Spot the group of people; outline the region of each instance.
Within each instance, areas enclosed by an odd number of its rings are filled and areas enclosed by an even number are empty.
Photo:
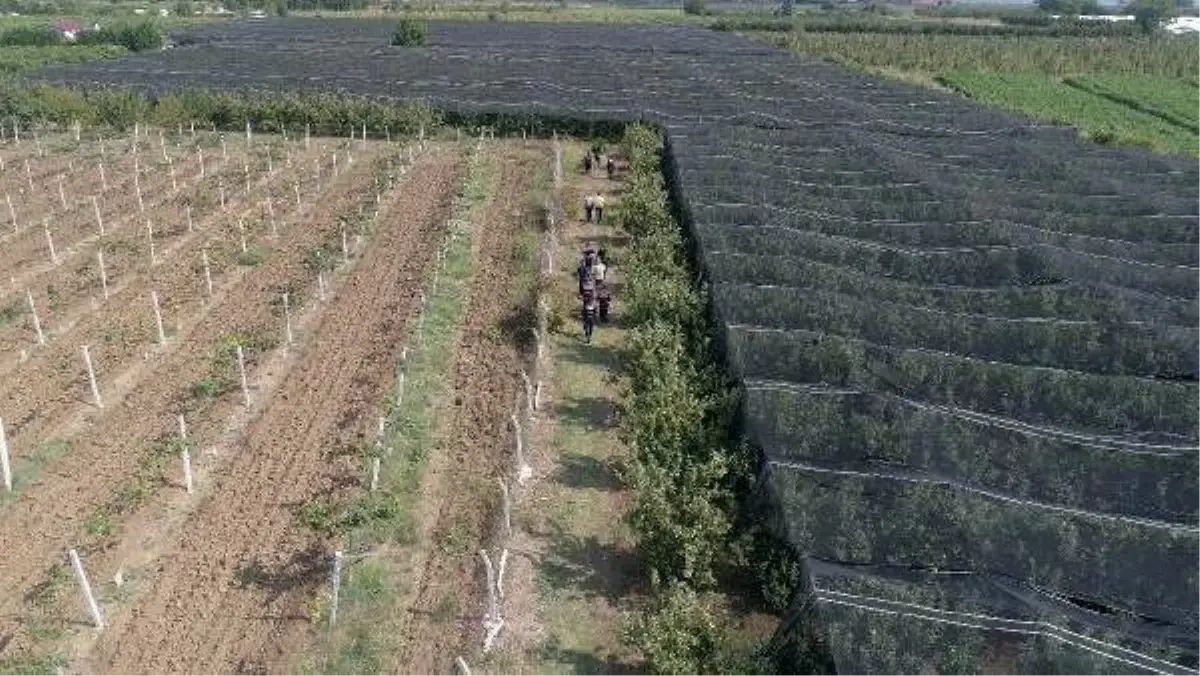
[[[585,173],[590,175],[594,166],[599,166],[601,157],[600,151],[594,148],[584,155],[583,162]],[[617,163],[614,157],[608,156],[605,163],[608,176],[610,180],[614,178],[617,167]]]
[[[586,222],[600,224],[605,203],[603,195],[597,192],[584,197],[584,209]]]
[[[585,341],[590,343],[597,320],[601,322],[607,321],[611,296],[606,282],[607,266],[604,262],[604,250],[589,242],[585,247],[576,272],[579,284],[579,291],[582,303],[581,316]]]

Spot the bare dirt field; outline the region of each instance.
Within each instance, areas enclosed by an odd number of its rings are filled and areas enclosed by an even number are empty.
[[[459,178],[462,158],[456,148],[434,146],[412,158],[400,145],[315,139],[310,146],[259,137],[253,146],[184,136],[179,149],[140,140],[138,179],[123,181],[117,141],[108,140],[102,234],[88,192],[99,187],[83,169],[97,142],[47,144],[46,157],[30,157],[32,181],[75,164],[62,200],[21,195],[32,223],[54,222],[55,256],[35,254],[41,228],[21,224],[7,235],[0,255],[13,280],[2,299],[0,409],[13,462],[14,492],[0,494],[0,585],[13,592],[0,597],[0,660],[17,668],[45,668],[47,654],[64,654],[72,671],[251,671],[279,666],[275,656],[307,633],[305,557],[316,557],[320,541],[297,524],[295,506],[324,489],[339,469],[326,461],[326,452],[362,433],[375,413],[362,404],[380,399]],[[67,548],[79,549],[104,611],[106,627],[97,639],[64,560]],[[182,488],[178,415],[185,416],[197,489],[189,496]],[[81,351],[88,344],[104,406],[94,404]],[[252,406],[244,407],[234,353],[243,347]],[[151,150],[178,153],[164,171],[147,171]],[[24,289],[34,296],[45,344],[39,345]],[[166,342],[159,344],[151,293],[158,298]],[[105,254],[107,298],[99,281],[99,252]],[[5,163],[24,162],[19,149],[5,147]],[[285,345],[289,319],[295,343]],[[393,189],[379,187],[402,173]]]

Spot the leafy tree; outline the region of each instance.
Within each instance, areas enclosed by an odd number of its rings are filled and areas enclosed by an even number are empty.
[[[427,43],[428,31],[427,23],[408,17],[404,17],[398,21],[394,32],[392,38],[391,44],[397,46],[422,46]]]
[[[1097,0],[1038,0],[1038,8],[1045,12],[1069,16],[1090,15],[1100,14],[1102,10]]]
[[[684,0],[683,7],[684,14],[699,16],[705,16],[710,13],[704,1],[705,0]]]
[[[1178,10],[1175,0],[1136,0],[1126,7],[1126,12],[1133,14],[1136,23],[1147,33],[1153,33],[1159,29],[1162,24],[1177,16]]]

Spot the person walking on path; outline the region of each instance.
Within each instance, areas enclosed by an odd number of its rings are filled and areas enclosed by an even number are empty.
[[[595,217],[595,221],[598,225],[601,221],[605,201],[603,196],[598,191],[593,198],[594,211]]]
[[[594,195],[589,195],[584,198],[584,206],[586,222],[590,223],[593,222],[593,218],[596,214],[595,209],[596,204]]]

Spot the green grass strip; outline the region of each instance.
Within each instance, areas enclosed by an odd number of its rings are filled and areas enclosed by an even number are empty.
[[[324,594],[312,611],[326,635],[319,665],[312,661],[300,667],[301,673],[378,673],[388,670],[388,656],[398,653],[399,617],[403,615],[399,597],[409,590],[407,577],[401,565],[387,555],[390,548],[418,543],[420,529],[415,517],[421,479],[426,460],[435,444],[444,394],[466,308],[466,301],[473,270],[473,245],[484,216],[481,209],[496,179],[495,167],[475,155],[465,182],[454,205],[447,248],[434,285],[432,278],[426,284],[427,304],[420,338],[414,328],[405,361],[397,363],[397,384],[404,373],[402,398],[397,385],[386,401],[387,420],[382,444],[364,455],[364,473],[369,477],[374,456],[381,455],[378,491],[362,497],[341,516],[347,558],[339,604],[337,626],[328,628],[328,597]]]

